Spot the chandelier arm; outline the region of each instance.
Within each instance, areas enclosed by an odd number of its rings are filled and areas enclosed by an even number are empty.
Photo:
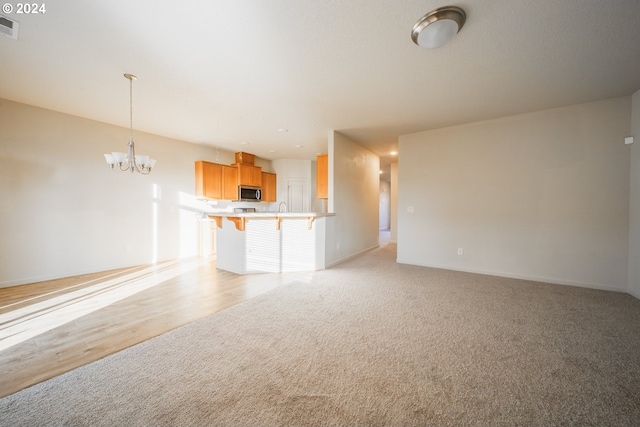
[[[136,162],[135,147],[133,141],[130,141],[129,146],[129,154],[130,158],[129,162],[131,169],[132,172],[136,171],[141,174],[146,175],[150,173],[151,171],[150,169],[143,165],[143,166],[138,165],[137,160]]]
[[[125,161],[119,164],[120,170],[122,171],[126,171],[130,169],[130,158],[128,154],[126,158],[125,156]],[[128,153],[130,152],[128,149]]]

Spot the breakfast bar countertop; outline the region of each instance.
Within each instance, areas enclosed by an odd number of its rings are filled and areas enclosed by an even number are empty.
[[[302,212],[217,212],[215,213],[208,213],[209,217],[221,216],[221,217],[254,218],[297,218],[320,217],[335,216],[335,213]]]
[[[275,220],[277,229],[279,230],[283,220],[296,220],[307,219],[309,230],[311,227],[313,222],[317,219],[331,216],[335,216],[335,213],[325,213],[309,212],[297,213],[293,212],[289,213],[285,212],[221,212],[217,213],[209,213],[208,217],[212,219],[216,222],[218,228],[222,228],[222,219],[225,218],[234,223],[236,228],[240,231],[245,231],[247,221],[252,220]]]

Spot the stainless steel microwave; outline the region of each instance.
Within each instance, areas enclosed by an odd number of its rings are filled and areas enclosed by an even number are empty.
[[[238,189],[238,201],[259,202],[261,201],[261,187],[239,186]]]

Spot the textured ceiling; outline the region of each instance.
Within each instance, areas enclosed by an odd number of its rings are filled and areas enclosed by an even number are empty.
[[[388,1],[378,0],[219,0],[182,1],[152,0],[67,0],[46,2],[46,14],[3,14],[21,23],[18,41],[0,35],[0,97],[109,123],[128,127],[128,82],[122,75],[126,72],[139,76],[134,85],[134,129],[200,144],[209,144],[233,151],[247,151],[267,159],[290,158],[315,158],[316,153],[326,152],[328,130],[338,130],[380,155],[384,165],[402,134],[630,94],[640,89],[640,0],[480,0],[455,2],[403,0]],[[428,11],[449,4],[464,8],[468,16],[465,26],[451,43],[437,50],[424,50],[414,45],[409,35],[415,22]],[[137,138],[138,149],[152,155],[153,149]]]

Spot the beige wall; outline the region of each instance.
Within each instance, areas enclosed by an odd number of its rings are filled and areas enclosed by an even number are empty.
[[[628,260],[629,268],[628,272],[629,276],[629,292],[636,297],[640,299],[640,90],[633,95],[632,100],[631,135],[634,135],[635,142],[629,147],[631,154],[630,205],[629,262]]]
[[[390,189],[391,187],[389,182],[384,181],[380,180],[379,197],[379,230],[390,230],[390,208],[391,204]]]
[[[126,150],[128,129],[5,100],[0,100],[0,246],[0,287],[8,286],[189,256],[198,255],[198,216],[212,208],[194,198],[194,161],[202,159],[227,164],[234,163],[233,153],[134,131],[137,151],[157,159],[156,169],[148,176],[111,170],[104,161],[103,153]],[[340,134],[330,133],[332,149],[339,160],[330,165],[334,176],[330,176],[330,186],[335,181],[340,184],[330,192],[337,216],[330,219],[332,245],[327,250],[327,263],[335,263],[378,245],[379,157]],[[228,208],[228,202],[220,202],[215,208]]]
[[[397,241],[398,205],[398,163],[396,162],[391,164],[391,197],[390,230],[390,241],[394,243],[398,242]]]
[[[335,216],[327,218],[326,261],[327,266],[333,265],[359,253],[378,246],[379,226],[379,157],[338,132],[329,131],[329,199],[328,208]]]
[[[627,275],[629,228],[629,148],[623,141],[630,131],[631,97],[613,99],[402,136],[399,140],[398,262],[616,290],[627,291]],[[458,248],[463,248],[463,255],[457,255]]]
[[[181,257],[198,255],[198,222],[195,215],[204,207],[194,199],[194,161],[199,159],[216,160],[216,150],[135,131],[134,138],[138,152],[157,159],[156,170],[147,176],[110,170],[102,154],[113,151],[125,151],[129,136],[127,129],[0,99],[0,237],[0,287]],[[218,158],[221,163],[233,163],[233,153],[219,151]]]
[[[298,159],[279,159],[271,162],[274,171],[277,175],[277,202],[272,204],[272,209],[277,210],[281,201],[287,203],[289,198],[289,184],[290,180],[297,182],[304,182],[307,190],[305,201],[306,211],[311,212],[316,212],[320,211],[316,196],[316,191],[315,162],[310,160]],[[291,212],[292,207],[287,205],[287,209]]]

